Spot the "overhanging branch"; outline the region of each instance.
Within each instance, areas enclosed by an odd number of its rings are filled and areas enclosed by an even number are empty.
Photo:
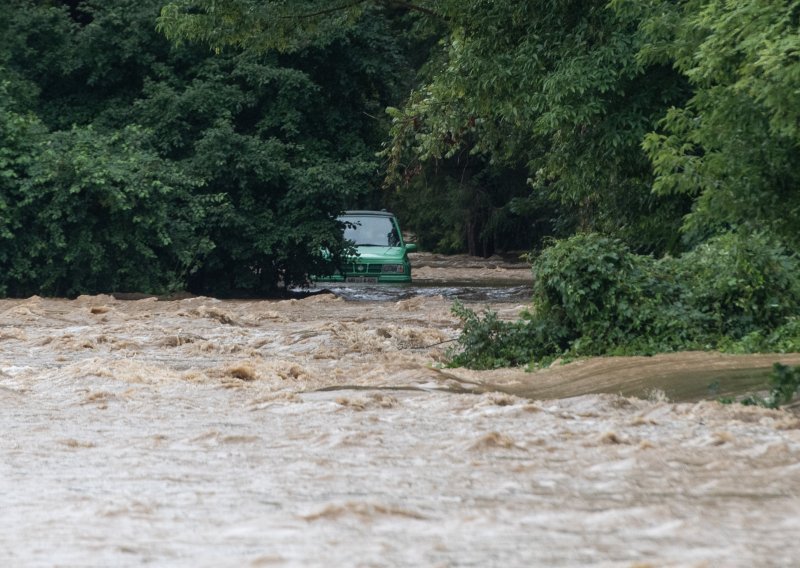
[[[348,9],[371,1],[377,4],[382,4],[388,6],[393,6],[403,8],[412,11],[416,11],[435,18],[444,19],[443,15],[429,8],[422,6],[403,0],[358,0],[342,5],[314,12],[307,13],[296,16],[284,16],[284,18],[291,19],[307,19],[327,15]]]
[[[401,7],[412,11],[416,11],[437,18],[444,19],[443,15],[429,8],[415,4],[402,0],[383,0],[379,3]]]
[[[370,0],[358,0],[356,1],[339,6],[322,10],[315,12],[303,14],[296,16],[286,16],[286,18],[295,19],[304,19],[327,15],[333,13],[357,6],[365,3]]]

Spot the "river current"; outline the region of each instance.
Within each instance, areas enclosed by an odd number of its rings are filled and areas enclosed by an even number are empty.
[[[202,297],[168,301],[89,296],[73,300],[38,298],[0,301],[0,564],[4,566],[660,566],[795,566],[800,559],[793,543],[800,527],[800,421],[794,413],[716,403],[713,395],[724,389],[756,388],[774,360],[800,365],[800,356],[737,357],[693,352],[648,358],[591,359],[531,372],[516,368],[480,372],[443,366],[458,334],[458,321],[450,311],[454,296],[477,309],[487,306],[510,320],[528,306],[529,272],[502,265],[465,266],[456,262],[452,266],[420,265],[417,288],[343,290],[280,301],[224,301]]]

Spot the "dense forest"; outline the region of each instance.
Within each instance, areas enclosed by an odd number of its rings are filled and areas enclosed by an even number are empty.
[[[425,250],[483,255],[528,250],[536,271],[535,312],[513,326],[462,309],[469,363],[484,366],[522,362],[550,354],[604,352],[636,343],[635,351],[716,346],[749,338],[748,349],[791,347],[800,333],[797,255],[800,230],[800,1],[754,0],[528,0],[370,0],[337,2],[330,0],[4,0],[0,31],[0,296],[69,295],[115,291],[163,292],[182,289],[221,296],[274,295],[328,269],[346,250],[334,216],[346,207],[392,208]]]

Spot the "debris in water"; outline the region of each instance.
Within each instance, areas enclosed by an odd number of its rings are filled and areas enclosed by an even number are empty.
[[[71,448],[92,448],[96,447],[96,443],[84,441],[79,441],[75,439],[70,438],[68,439],[62,439],[57,442],[61,444]]]

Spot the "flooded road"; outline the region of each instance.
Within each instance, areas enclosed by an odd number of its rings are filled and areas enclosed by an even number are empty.
[[[488,305],[508,319],[524,308],[529,272],[501,266],[436,266],[434,261],[414,268],[419,287],[400,296],[353,298],[342,292],[281,301],[221,301],[209,298],[123,301],[108,296],[0,301],[0,564],[4,566],[490,566],[795,566],[800,558],[793,544],[800,525],[800,420],[789,412],[717,404],[711,391],[741,388],[725,381],[757,385],[775,359],[800,365],[800,356],[739,357],[700,353],[585,360],[532,373],[516,369],[481,372],[441,367],[459,327],[450,310],[453,295],[491,277],[516,293],[461,298],[478,308]]]

